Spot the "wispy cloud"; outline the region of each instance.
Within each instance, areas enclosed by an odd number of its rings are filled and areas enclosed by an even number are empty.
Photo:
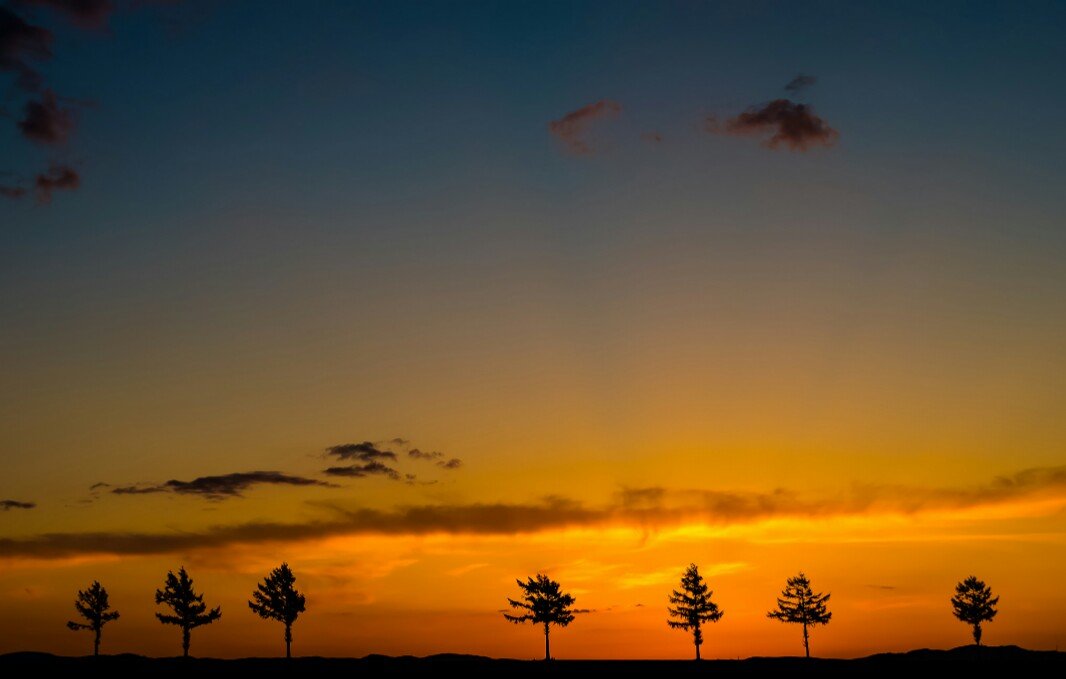
[[[339,519],[296,524],[258,522],[215,527],[199,532],[163,533],[106,532],[86,533],[49,533],[27,538],[0,538],[0,557],[59,558],[82,554],[156,554],[229,545],[304,540],[352,534],[411,535],[435,534],[510,535],[573,527],[596,528],[615,524],[651,530],[694,523],[709,525],[747,524],[774,518],[821,518],[961,510],[1048,498],[1066,501],[1066,466],[1029,469],[976,487],[925,488],[905,486],[862,486],[830,499],[804,498],[797,493],[782,489],[764,493],[696,490],[636,489],[620,492],[614,502],[595,508],[558,496],[531,503],[485,503],[402,506],[391,509],[334,509]]]
[[[55,93],[50,90],[45,90],[39,99],[32,99],[26,102],[24,110],[24,116],[18,123],[19,129],[23,136],[35,142],[43,144],[61,144],[66,141],[74,127],[73,110],[61,106]]]
[[[99,28],[105,25],[115,8],[112,0],[16,0],[17,4],[42,7],[48,8],[65,17],[75,24],[85,28]]]
[[[336,466],[327,468],[323,473],[328,475],[337,477],[360,478],[375,476],[382,476],[394,480],[399,480],[401,477],[399,472],[392,468],[376,460],[360,464],[356,464],[345,466]],[[409,481],[414,482],[414,475],[407,475],[411,477]]]
[[[39,73],[31,63],[47,60],[52,57],[52,33],[45,28],[31,24],[6,7],[0,5],[0,70],[15,74],[17,87],[27,92],[35,92],[42,86],[42,79]]]
[[[570,112],[559,119],[549,122],[549,131],[562,142],[568,151],[576,155],[587,155],[592,153],[593,149],[584,137],[590,125],[597,121],[616,117],[622,112],[622,105],[612,100],[603,99]]]
[[[50,166],[48,171],[37,175],[34,182],[38,203],[46,204],[51,201],[53,192],[57,190],[74,190],[80,185],[80,174],[72,167],[60,164]]]
[[[17,199],[24,197],[27,193],[27,191],[24,187],[8,185],[0,185],[0,195],[8,198]]]
[[[453,470],[460,468],[463,464],[461,459],[454,457],[449,458],[443,453],[439,451],[422,451],[416,448],[411,448],[408,452],[408,457],[418,460],[432,462],[442,469]]]
[[[0,500],[0,510],[7,511],[14,509],[32,509],[36,507],[36,504],[32,502],[25,502],[8,499]]]
[[[146,484],[114,487],[110,492],[117,495],[138,495],[160,493],[172,493],[197,496],[216,501],[230,498],[241,497],[243,492],[257,485],[274,485],[330,487],[334,484],[314,479],[291,475],[275,471],[252,471],[220,475],[199,477],[190,481],[170,480],[158,485]]]
[[[789,92],[794,96],[797,96],[807,89],[813,86],[818,80],[815,76],[800,73],[796,76],[785,85],[784,89]]]
[[[334,445],[326,448],[326,454],[342,460],[355,460],[366,462],[384,459],[395,460],[397,456],[393,451],[382,448],[380,443],[366,441],[359,443],[350,443]]]
[[[104,28],[116,7],[114,0],[13,0],[0,7],[0,72],[13,74],[16,87],[11,92],[28,98],[22,103],[24,114],[17,121],[18,130],[24,138],[34,143],[52,146],[65,144],[74,130],[74,110],[61,103],[74,101],[58,96],[53,90],[44,88],[44,80],[38,68],[39,64],[53,58],[53,33],[45,28],[30,22],[22,15],[37,16],[36,9],[44,8],[82,29],[91,30]],[[80,174],[70,166],[53,164],[48,170],[39,172],[21,171],[19,182],[0,185],[0,196],[20,200],[30,194],[31,187],[40,205],[49,203],[55,190],[73,190],[80,186]],[[129,8],[139,3],[128,3]]]
[[[776,99],[760,106],[754,106],[722,123],[714,115],[706,120],[706,129],[712,133],[736,136],[749,136],[762,137],[764,146],[771,149],[777,149],[784,146],[793,151],[805,151],[814,146],[832,146],[840,134],[813,111],[809,105],[793,102],[787,99]]]
[[[401,474],[395,466],[399,459],[397,451],[406,452],[406,457],[411,460],[430,462],[444,470],[454,470],[463,466],[460,458],[450,457],[439,451],[424,451],[411,445],[411,441],[398,437],[384,441],[364,441],[360,443],[348,443],[331,446],[325,449],[325,455],[341,460],[354,462],[350,465],[328,467],[323,473],[336,477],[362,478],[376,476],[381,476],[395,480],[404,479],[409,486],[417,482],[416,474],[408,473]]]

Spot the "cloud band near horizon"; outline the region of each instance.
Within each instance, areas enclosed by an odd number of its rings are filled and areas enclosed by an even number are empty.
[[[229,545],[311,540],[346,535],[512,535],[567,528],[591,528],[625,525],[651,530],[696,522],[712,525],[748,524],[776,518],[824,518],[884,514],[909,514],[1000,505],[1019,500],[1066,499],[1066,466],[1027,469],[1008,477],[998,477],[987,484],[966,488],[923,488],[899,486],[856,486],[851,493],[831,499],[805,499],[783,488],[767,493],[689,490],[673,491],[661,488],[622,489],[610,504],[593,508],[565,498],[552,497],[530,503],[482,503],[403,506],[384,510],[365,508],[351,510],[329,507],[342,518],[297,524],[258,522],[212,527],[199,532],[150,533],[122,532],[46,533],[27,538],[0,538],[0,559],[28,558],[58,559],[82,555],[149,555],[224,547]]]

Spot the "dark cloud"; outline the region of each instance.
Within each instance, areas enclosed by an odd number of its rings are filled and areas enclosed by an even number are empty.
[[[35,189],[38,202],[45,205],[51,201],[53,190],[74,190],[80,185],[80,176],[77,171],[67,165],[53,165],[48,171],[37,175],[35,179]]]
[[[113,488],[110,492],[117,495],[135,495],[159,493],[167,492],[165,488],[161,486],[139,486],[131,485],[129,486],[120,486]]]
[[[361,478],[372,476],[383,476],[395,480],[400,480],[400,474],[394,469],[376,460],[361,464],[355,464],[347,466],[338,466],[327,468],[324,472],[326,475],[338,477]]]
[[[784,89],[789,92],[794,96],[798,96],[802,91],[814,85],[818,81],[815,76],[803,74],[799,74],[791,80],[785,85]]]
[[[373,476],[384,476],[396,480],[404,479],[407,484],[411,485],[415,483],[416,475],[410,474],[401,475],[391,464],[398,460],[397,454],[386,446],[393,446],[402,450],[406,449],[407,457],[413,460],[432,462],[442,469],[453,470],[462,467],[462,461],[458,458],[448,458],[441,451],[425,451],[410,446],[410,440],[398,437],[382,442],[364,441],[360,443],[350,443],[333,446],[326,449],[326,454],[342,460],[357,462],[351,465],[330,467],[323,472],[328,475],[338,477],[361,478]]]
[[[16,83],[22,90],[31,92],[36,91],[41,87],[42,79],[36,69],[31,66],[29,62],[46,60],[52,57],[51,47],[53,36],[49,31],[41,27],[30,24],[6,7],[0,6],[0,71],[15,73]]]
[[[422,451],[416,448],[413,448],[408,451],[408,456],[414,459],[433,462],[439,467],[449,470],[454,470],[460,468],[463,463],[458,457],[446,458],[443,452],[437,451]]]
[[[576,155],[588,155],[594,151],[583,137],[589,125],[598,120],[615,117],[620,114],[622,107],[618,102],[604,99],[588,105],[566,114],[562,118],[549,122],[549,132],[563,142],[568,151]]]
[[[667,492],[665,488],[657,487],[649,487],[645,488],[623,488],[618,494],[619,503],[623,508],[628,509],[646,508],[660,505],[665,499]]]
[[[211,500],[220,500],[242,496],[243,491],[257,485],[323,486],[332,488],[332,484],[322,481],[287,474],[275,471],[252,471],[213,476],[199,477],[191,481],[170,480],[158,485],[125,486],[113,488],[110,492],[119,495],[134,495],[158,493],[173,493],[198,496]]]
[[[0,185],[0,195],[8,198],[17,199],[24,197],[28,192],[25,188],[17,186],[10,186]]]
[[[356,460],[364,462],[386,459],[395,460],[397,456],[393,451],[382,449],[381,444],[368,441],[360,443],[349,443],[332,446],[326,449],[326,454],[342,460]],[[400,439],[394,439],[394,443]]]
[[[44,144],[61,144],[67,140],[74,126],[73,110],[61,107],[55,93],[50,90],[45,90],[39,99],[26,102],[23,119],[18,122],[18,126],[23,136],[33,141]]]
[[[114,9],[114,4],[109,0],[17,0],[17,4],[50,8],[80,26],[87,28],[98,28],[104,26]]]
[[[332,507],[339,519],[298,524],[258,522],[216,527],[199,532],[140,533],[117,532],[75,533],[49,533],[27,538],[0,538],[0,557],[59,558],[83,554],[144,555],[219,547],[227,545],[307,540],[338,535],[374,534],[389,535],[459,534],[514,535],[553,529],[615,525],[637,526],[650,530],[691,521],[715,525],[741,524],[772,518],[815,518],[869,515],[879,513],[904,514],[990,506],[1020,500],[1053,497],[1066,500],[1066,466],[1031,469],[978,486],[967,488],[922,488],[899,486],[856,486],[852,493],[821,500],[800,498],[797,493],[781,489],[768,493],[713,491],[670,491],[663,489],[629,489],[630,506],[625,506],[626,490],[613,503],[591,508],[558,496],[527,504],[491,503],[408,506],[385,510],[363,508],[351,510]],[[640,506],[631,506],[634,498],[640,499]]]
[[[36,503],[30,502],[24,502],[8,499],[4,500],[0,500],[0,510],[7,511],[14,509],[24,509],[26,510],[36,508]]]
[[[832,146],[840,134],[824,120],[817,116],[808,105],[794,102],[787,99],[776,99],[764,105],[750,108],[737,116],[727,119],[723,125],[714,117],[707,118],[706,128],[713,133],[741,136],[757,136],[764,137],[763,143],[767,148],[776,149],[783,145],[794,151],[804,151],[815,145]]]
[[[657,144],[662,143],[663,137],[661,133],[653,131],[641,133],[641,138],[645,141],[653,144]]]
[[[431,452],[422,451],[416,448],[413,448],[408,451],[408,456],[415,459],[432,461],[441,459],[445,456],[442,452],[436,451],[429,451]]]
[[[20,15],[22,9],[46,8],[59,14],[83,29],[103,28],[116,6],[114,0],[11,0],[0,8],[0,72],[14,73],[17,87],[28,94],[41,92],[41,96],[26,101],[24,117],[16,123],[22,135],[33,142],[52,145],[64,143],[73,131],[73,110],[60,106],[60,102],[71,102],[46,89],[42,92],[43,80],[35,64],[52,58],[53,33],[44,28],[31,24]],[[55,190],[77,188],[80,183],[80,175],[70,167],[55,165],[47,171],[37,174],[33,186],[39,203],[48,204]],[[0,185],[0,195],[10,198],[22,198],[29,193],[28,187],[20,185]]]
[[[104,482],[99,482],[92,484],[89,488],[90,491],[94,491],[100,489],[110,487],[111,484]]]

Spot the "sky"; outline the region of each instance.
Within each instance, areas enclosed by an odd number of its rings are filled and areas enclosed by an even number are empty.
[[[176,655],[181,634],[156,622],[153,591],[182,564],[223,618],[193,632],[192,654],[231,657],[282,653],[281,626],[257,619],[245,605],[258,579],[285,560],[308,602],[293,631],[296,655],[469,653],[535,659],[543,647],[537,629],[509,625],[500,614],[520,577],[548,573],[588,611],[552,637],[559,658],[689,658],[691,638],[666,626],[666,599],[690,561],[701,567],[725,616],[705,632],[704,657],[801,654],[801,631],[765,618],[786,579],[802,570],[830,597],[831,623],[812,632],[812,654],[839,657],[970,642],[948,603],[956,581],[977,574],[1001,596],[999,617],[985,628],[984,642],[1054,650],[1066,644],[1066,381],[1066,256],[1065,6],[1052,2],[426,2],[114,1],[8,0],[0,3],[0,603],[0,649],[88,653],[92,636],[68,632],[76,591],[100,579],[123,617],[106,628],[102,651]]]

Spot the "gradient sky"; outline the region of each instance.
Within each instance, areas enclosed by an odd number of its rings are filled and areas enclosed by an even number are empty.
[[[542,646],[536,630],[508,625],[499,613],[519,576],[546,571],[592,611],[552,638],[557,657],[689,657],[690,638],[665,626],[665,598],[690,560],[702,566],[726,616],[706,633],[705,658],[801,653],[800,632],[764,618],[786,578],[802,569],[832,597],[833,622],[812,635],[812,652],[835,657],[969,642],[948,603],[954,583],[973,572],[1002,596],[1000,617],[985,629],[986,642],[1053,649],[1066,643],[1066,350],[1066,133],[1066,8],[1061,3],[629,2],[589,3],[123,2],[95,28],[70,22],[42,1],[2,2],[0,6],[54,32],[53,59],[33,63],[77,121],[68,139],[43,144],[19,132],[27,94],[1,69],[0,184],[18,186],[49,167],[70,166],[81,176],[78,188],[0,202],[0,499],[36,505],[0,510],[0,650],[88,651],[91,639],[65,630],[75,590],[101,579],[123,617],[105,631],[104,652],[177,653],[180,634],[155,622],[151,595],[168,570],[184,564],[224,617],[193,634],[194,655],[277,655],[282,633],[244,605],[257,579],[287,559],[309,601],[294,630],[296,654],[344,655],[457,652],[536,658]],[[809,105],[836,135],[798,150],[729,127],[737,114],[781,97]],[[401,476],[331,477],[328,447],[365,440],[397,456],[380,459]],[[272,471],[333,486],[256,484],[234,489],[234,473]],[[167,482],[214,476],[237,497]],[[567,132],[565,116],[602,100],[605,106]],[[783,87],[802,72],[817,81],[797,94]]]

